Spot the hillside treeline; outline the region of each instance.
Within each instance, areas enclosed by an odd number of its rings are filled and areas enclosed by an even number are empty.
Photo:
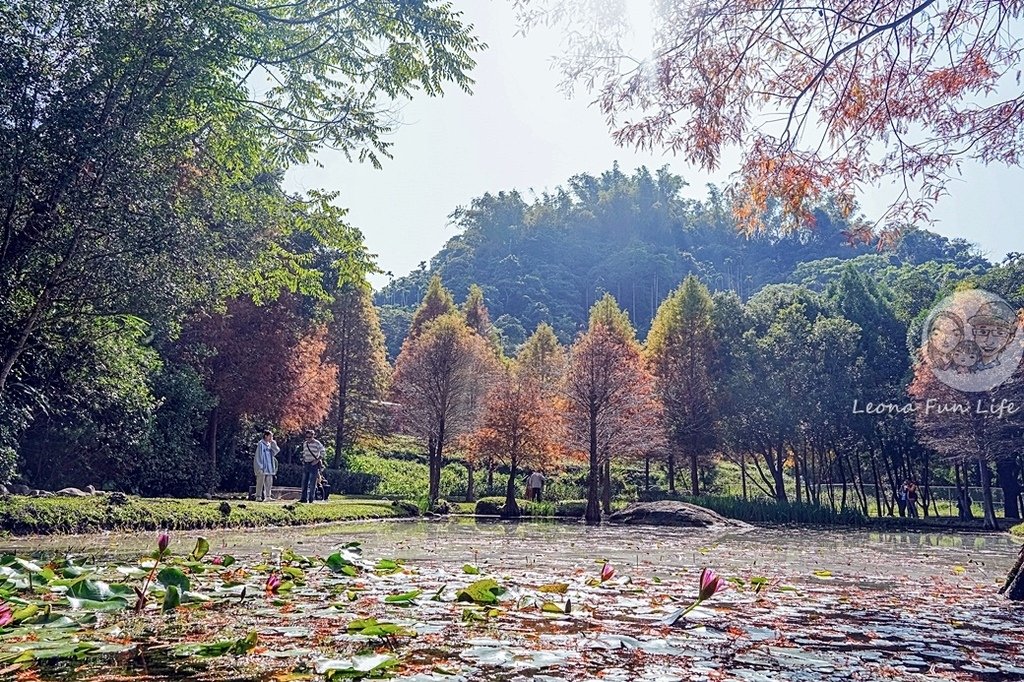
[[[823,261],[811,270],[874,252],[874,246],[851,244],[852,227],[858,223],[827,202],[813,210],[814,223],[797,232],[782,229],[781,215],[767,215],[765,231],[748,237],[738,231],[728,197],[712,185],[703,201],[682,197],[684,181],[664,168],[654,173],[642,167],[629,176],[617,167],[598,176],[580,174],[552,192],[529,198],[517,191],[488,193],[452,213],[452,221],[461,232],[419,270],[391,282],[374,296],[383,318],[390,356],[395,357],[408,328],[409,318],[425,291],[431,275],[437,274],[462,297],[473,282],[482,287],[498,328],[510,353],[541,321],[550,324],[563,342],[568,342],[586,325],[589,307],[606,292],[616,297],[642,335],[646,332],[663,298],[688,275],[693,274],[715,291],[732,291],[745,301],[769,283],[802,282],[816,273],[798,274],[801,265]],[[949,265],[960,271],[976,272],[990,265],[965,239],[950,240],[925,230],[909,230],[875,267],[925,264]]]

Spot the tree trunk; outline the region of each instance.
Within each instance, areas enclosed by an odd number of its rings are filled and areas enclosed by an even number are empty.
[[[606,515],[611,513],[611,458],[604,459],[604,464],[601,468],[601,508]]]
[[[517,463],[514,457],[510,465],[510,472],[507,483],[506,488],[505,504],[502,511],[502,517],[507,518],[514,518],[520,516],[520,510],[517,503],[515,486],[517,473]]]
[[[494,489],[494,472],[495,466],[493,457],[489,457],[487,461],[487,471],[486,480],[487,494],[491,495]]]
[[[347,407],[345,396],[345,391],[344,382],[339,379],[339,393],[337,405],[337,414],[335,426],[335,448],[334,455],[332,459],[332,465],[335,469],[340,468],[342,454],[344,449],[346,435],[345,430],[345,422]]]
[[[899,498],[899,489],[893,468],[890,463],[890,458],[885,456],[883,452],[882,461],[886,476],[892,490],[895,506],[898,507],[898,513],[901,518],[905,515],[905,506]],[[893,516],[895,513],[893,502],[889,503],[889,515]]]
[[[794,450],[794,466],[795,488],[795,496],[797,505],[802,503],[801,476],[801,463],[802,457],[798,457]]]
[[[667,453],[667,466],[668,492],[672,495],[674,495],[676,491],[675,486],[675,454],[673,446],[669,446]]]
[[[7,354],[0,366],[0,398],[4,395],[8,380],[18,359],[24,351],[41,318],[45,309],[49,304],[49,300],[53,278],[51,273],[51,279],[46,283],[31,312],[28,319],[19,335],[17,344]],[[63,271],[67,258],[58,265],[59,270]],[[77,243],[77,236],[74,243]]]
[[[923,509],[923,517],[927,519],[929,515],[928,506],[928,502],[930,495],[930,469],[928,452],[926,449],[922,465],[921,488],[921,501]]]
[[[587,503],[585,518],[586,525],[600,525],[601,515],[599,495],[599,468],[597,422],[597,415],[595,410],[591,409],[589,424],[589,461]]]
[[[992,530],[997,530],[999,529],[995,514],[991,482],[991,473],[987,464],[984,460],[980,459],[978,461],[983,494],[984,508],[984,517],[985,527]]]
[[[440,476],[445,427],[443,423],[438,427],[438,432],[432,443],[433,447],[429,449],[429,461],[428,504],[429,508],[433,508],[439,499]]]
[[[973,518],[973,514],[971,501],[969,493],[969,478],[966,463],[962,466],[958,463],[954,463],[955,470],[958,506],[958,517],[962,520],[968,520]],[[961,485],[961,467],[963,470],[963,482]]]
[[[740,459],[741,479],[742,496],[744,501],[748,500],[747,478],[746,465],[745,453],[741,453]]]
[[[465,460],[465,465],[467,472],[467,484],[466,501],[471,502],[475,501],[474,468],[472,461],[468,459]]]
[[[1010,519],[1020,519],[1021,517],[1018,501],[1021,490],[1019,477],[1020,473],[1019,461],[1015,457],[999,461],[996,465],[996,473],[999,485],[1002,489],[1004,494],[1004,517]]]
[[[1019,551],[1018,556],[1014,564],[1008,573],[1003,585],[998,592],[1000,594],[1006,594],[1007,598],[1013,601],[1024,601],[1024,572],[1021,570],[1024,565],[1024,545]]]
[[[812,500],[816,505],[818,502],[814,493],[814,487],[813,483],[815,479],[814,463],[815,462],[813,446],[808,453],[809,457],[804,459],[804,468],[803,472],[804,480],[805,497],[808,503],[812,503]]]
[[[874,480],[875,495],[874,495],[877,507],[877,514],[880,518],[884,513],[883,509],[882,486],[877,461],[873,454],[871,458],[871,463]],[[892,510],[890,505],[887,515],[892,516]]]
[[[650,489],[650,456],[645,454],[644,461],[644,490],[645,494],[649,493]]]
[[[817,468],[816,447],[811,447],[809,454],[808,465],[804,472],[804,476],[806,495],[808,502],[813,501],[815,504],[820,505],[820,495],[818,486],[820,485],[820,477]]]
[[[217,472],[217,445],[219,412],[219,408],[215,405],[208,416],[207,439],[207,445],[211,466],[213,472]]]
[[[822,455],[827,456],[828,452],[831,452],[833,459],[829,464],[828,469],[828,495],[830,507],[833,511],[836,511],[835,489],[834,485],[835,461],[835,454],[833,451],[829,451]]]
[[[777,501],[785,503],[789,500],[785,489],[784,472],[785,457],[784,454],[784,448],[780,447],[777,452],[776,456],[777,460],[776,466],[772,468],[772,472],[775,486],[775,496]]]
[[[836,461],[839,468],[841,479],[841,493],[840,509],[846,509],[847,493],[848,493],[847,484],[846,469],[844,465],[844,458],[838,456]]]
[[[690,481],[691,495],[695,497],[699,495],[699,483],[698,460],[697,454],[691,453],[689,457],[690,461]]]
[[[854,467],[854,489],[860,503],[861,509],[865,516],[869,516],[868,497],[864,486],[863,475],[863,469],[859,454],[856,453]]]

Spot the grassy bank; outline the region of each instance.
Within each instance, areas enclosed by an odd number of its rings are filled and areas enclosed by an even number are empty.
[[[1020,523],[1011,527],[1009,530],[1010,533],[1015,536],[1024,538],[1024,523]]]
[[[0,530],[17,535],[40,534],[73,534],[112,530],[126,531],[167,529],[171,530],[300,525],[350,520],[391,518],[415,515],[419,510],[409,503],[374,500],[338,498],[310,505],[185,499],[151,499],[129,498],[124,503],[115,503],[111,497],[99,496],[84,498],[37,498],[11,497],[0,500]]]

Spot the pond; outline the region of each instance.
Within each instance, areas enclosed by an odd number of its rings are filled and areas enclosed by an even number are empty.
[[[745,680],[1024,680],[1024,609],[995,594],[1020,545],[1007,535],[958,535],[777,528],[716,532],[647,527],[588,527],[563,523],[511,523],[453,519],[435,522],[367,522],[300,528],[208,532],[209,554],[199,562],[186,558],[195,545],[195,533],[173,533],[170,554],[193,583],[181,607],[162,614],[156,602],[162,585],[155,585],[154,603],[139,616],[129,608],[105,610],[76,621],[74,638],[100,646],[72,660],[42,657],[28,669],[42,680],[256,680],[349,679],[386,674],[402,680]],[[21,555],[85,555],[75,565],[100,577],[153,551],[156,534],[110,534],[97,536],[12,539],[0,543],[0,551]],[[679,613],[697,598],[699,572],[708,566],[727,580],[727,588],[680,618]],[[13,651],[31,637],[29,623],[0,638],[0,653]],[[263,585],[269,573],[281,571],[289,589],[273,594]],[[237,561],[228,568],[213,563],[226,555]]]

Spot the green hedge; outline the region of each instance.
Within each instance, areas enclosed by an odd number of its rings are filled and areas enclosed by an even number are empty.
[[[574,499],[561,501],[554,503],[554,516],[558,517],[575,518],[581,518],[586,514],[587,501],[584,499]]]
[[[184,499],[143,499],[131,497],[118,505],[113,498],[102,496],[83,498],[31,498],[14,496],[0,499],[0,529],[13,534],[75,534],[111,530],[186,530],[212,528],[301,525],[348,520],[390,518],[418,515],[419,511],[414,503],[377,500],[348,500],[334,497],[328,502],[309,505],[284,505],[264,503]]]
[[[530,502],[523,499],[517,499],[521,517],[545,517],[582,518],[585,514],[587,502],[580,499],[555,502]],[[482,516],[500,516],[505,505],[505,497],[485,497],[477,501],[474,514]]]
[[[783,502],[767,499],[746,500],[733,496],[696,496],[660,494],[647,497],[655,499],[674,499],[710,509],[725,517],[752,523],[782,523],[848,526],[870,526],[870,520],[860,510],[849,508],[837,512],[829,507],[803,503]]]
[[[336,469],[326,469],[323,474],[330,484],[332,494],[365,495],[374,494],[381,480],[380,476],[376,474]],[[302,465],[283,463],[279,465],[278,473],[274,480],[274,486],[293,487],[300,487],[302,479]]]

